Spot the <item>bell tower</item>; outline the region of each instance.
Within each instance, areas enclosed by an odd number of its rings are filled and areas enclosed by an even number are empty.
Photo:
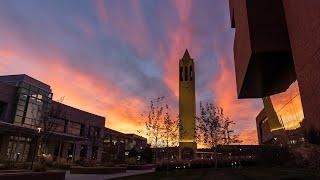
[[[195,73],[194,62],[189,53],[187,49],[182,58],[179,62],[179,116],[180,120],[179,137],[179,150],[180,158],[185,159],[191,159],[195,157],[195,151],[196,153],[197,145],[195,139],[195,118],[196,114],[195,91]]]

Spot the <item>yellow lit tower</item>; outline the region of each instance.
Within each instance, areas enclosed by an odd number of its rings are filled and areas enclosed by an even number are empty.
[[[185,159],[193,158],[195,156],[195,152],[197,148],[197,145],[195,141],[195,117],[196,113],[195,92],[195,80],[194,61],[190,56],[188,50],[186,50],[182,58],[179,62],[179,114],[181,125],[180,123],[179,136],[179,142],[180,158]]]

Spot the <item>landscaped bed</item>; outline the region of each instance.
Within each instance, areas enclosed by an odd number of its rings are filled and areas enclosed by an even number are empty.
[[[127,167],[127,170],[150,170],[156,167],[154,166],[156,165],[150,164],[147,164],[143,165],[129,165],[125,166]]]
[[[124,167],[88,167],[74,166],[70,168],[70,173],[73,174],[112,174],[117,173],[126,172],[126,168]]]
[[[55,170],[43,172],[24,171],[19,170],[19,171],[12,170],[8,170],[6,171],[1,171],[0,174],[0,179],[3,180],[64,180],[65,178],[65,171],[57,171]]]

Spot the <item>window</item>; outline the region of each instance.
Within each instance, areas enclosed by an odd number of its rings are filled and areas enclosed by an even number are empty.
[[[100,135],[100,128],[92,126],[89,127],[88,136],[91,137],[99,137]]]
[[[188,81],[188,67],[186,65],[185,70],[185,81]]]
[[[80,152],[80,158],[86,158],[87,156],[87,149],[88,149],[87,145],[81,145]]]
[[[68,133],[74,135],[80,136],[81,126],[81,124],[79,123],[74,122],[70,121],[68,125]]]
[[[98,151],[98,146],[93,146],[92,149],[92,153],[91,158],[93,159],[97,159]]]
[[[81,136],[85,136],[85,124],[81,124],[80,135]]]
[[[180,67],[180,73],[179,71],[180,77],[180,81],[183,81],[183,67]]]
[[[66,121],[61,119],[51,119],[52,121],[53,124],[54,122],[53,128],[55,129],[52,129],[56,132],[66,133],[65,132],[65,130],[66,126],[65,128]]]
[[[15,117],[14,119],[14,123],[17,124],[32,128],[36,128],[40,126],[43,126],[43,121],[46,115],[50,108],[51,100],[51,94],[50,92],[46,92],[36,87],[30,85],[24,82],[23,82],[19,84],[18,95],[18,99]]]
[[[273,107],[276,112],[280,122],[280,124],[282,124],[286,130],[293,130],[298,128],[302,125],[299,124],[303,121],[304,117],[304,114],[302,105],[301,100],[298,83],[296,80],[286,91],[278,94],[273,95],[270,97],[272,102]]]
[[[193,73],[194,75],[193,71],[193,67],[191,66],[190,66],[190,80],[193,80]]]
[[[0,102],[0,119],[4,118],[5,111],[6,105],[4,102]]]

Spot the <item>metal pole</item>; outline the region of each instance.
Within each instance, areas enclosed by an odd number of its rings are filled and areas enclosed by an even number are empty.
[[[31,165],[31,171],[33,168],[34,160],[37,152],[37,148],[38,144],[39,132],[36,137],[36,141],[33,154]]]
[[[33,154],[31,165],[31,171],[33,168],[34,160],[37,152],[38,146],[38,140],[41,132],[41,128],[37,128],[38,132],[36,138],[36,142]]]

